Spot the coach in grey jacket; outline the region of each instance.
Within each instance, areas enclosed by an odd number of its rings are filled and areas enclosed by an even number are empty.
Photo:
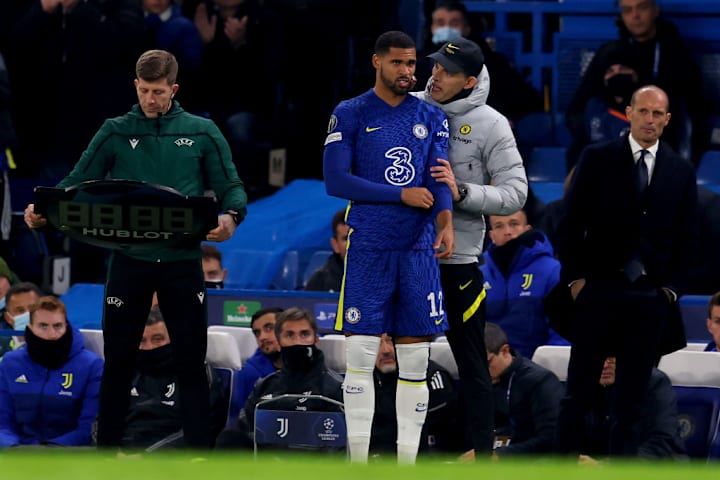
[[[466,409],[467,424],[475,453],[490,454],[493,441],[493,399],[483,335],[486,318],[485,313],[483,278],[477,264],[483,249],[485,226],[483,215],[508,215],[522,208],[527,196],[527,179],[509,122],[503,115],[486,104],[490,86],[490,81],[481,48],[470,40],[459,38],[445,44],[429,57],[435,61],[431,77],[424,92],[417,94],[446,112],[449,123],[449,162],[441,159],[442,167],[433,167],[433,177],[449,186],[453,195],[456,248],[451,259],[441,261],[441,280],[450,329],[447,334],[458,368]]]

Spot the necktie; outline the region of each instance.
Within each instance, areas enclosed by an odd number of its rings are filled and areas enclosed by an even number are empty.
[[[639,193],[643,194],[648,185],[648,171],[647,166],[644,159],[645,155],[649,151],[643,149],[637,162],[635,172],[636,187]]]

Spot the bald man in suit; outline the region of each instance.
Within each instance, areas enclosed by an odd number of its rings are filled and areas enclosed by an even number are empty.
[[[607,356],[617,357],[617,400],[613,410],[610,455],[633,456],[632,424],[655,363],[660,355],[683,348],[686,342],[677,301],[683,291],[698,239],[697,181],[692,165],[659,139],[670,118],[667,94],[661,89],[650,84],[635,91],[626,112],[631,125],[629,134],[615,140],[589,146],[584,150],[565,198],[565,211],[558,228],[558,252],[562,267],[562,281],[567,284],[574,302],[571,333],[573,345],[569,364],[566,395],[562,402],[556,434],[556,447],[559,454],[582,453],[586,431],[582,418],[592,405],[595,386]]]

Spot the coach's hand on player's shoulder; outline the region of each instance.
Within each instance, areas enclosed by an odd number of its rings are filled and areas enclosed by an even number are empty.
[[[439,182],[444,183],[450,188],[452,195],[453,201],[458,201],[460,197],[456,181],[450,162],[444,159],[438,158],[437,160],[440,166],[434,166],[430,168],[431,172],[431,176]]]
[[[218,226],[207,234],[206,238],[208,241],[221,242],[225,241],[232,237],[236,227],[236,225],[231,215],[227,214],[218,215]]]
[[[42,215],[34,213],[34,204],[28,204],[24,212],[24,220],[27,226],[32,229],[41,227],[45,225],[47,221]]]
[[[401,190],[401,199],[402,203],[413,207],[428,208],[432,207],[434,202],[434,198],[431,192],[426,187],[408,187]]]

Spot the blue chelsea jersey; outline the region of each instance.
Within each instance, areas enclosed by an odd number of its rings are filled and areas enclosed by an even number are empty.
[[[347,149],[352,153],[351,173],[370,182],[398,187],[427,187],[434,194],[436,204],[439,196],[451,195],[448,187],[430,176],[430,166],[439,165],[437,158],[446,159],[449,134],[447,120],[442,110],[419,99],[409,95],[395,108],[381,99],[371,89],[364,94],[338,104],[331,118],[326,143],[326,152],[331,149]],[[352,248],[405,249],[420,249],[431,248],[434,240],[434,221],[437,211],[412,207],[401,203],[398,195],[398,202],[366,202],[352,201],[348,214],[347,222],[350,227]]]

